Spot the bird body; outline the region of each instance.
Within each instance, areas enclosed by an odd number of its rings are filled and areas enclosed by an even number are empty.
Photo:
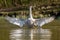
[[[43,25],[50,22],[54,20],[55,17],[54,16],[46,18],[34,19],[32,15],[32,6],[30,6],[30,11],[29,18],[25,20],[16,18],[8,17],[4,18],[7,20],[11,23],[17,25],[21,27],[25,26],[23,25],[33,26],[33,25],[42,27]]]

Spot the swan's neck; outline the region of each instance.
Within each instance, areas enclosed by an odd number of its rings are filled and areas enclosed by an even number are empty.
[[[30,15],[29,13],[30,19],[33,19],[32,12],[32,6],[30,6]]]

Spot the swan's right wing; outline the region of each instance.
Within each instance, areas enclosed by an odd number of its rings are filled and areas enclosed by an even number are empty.
[[[5,19],[9,21],[11,23],[17,25],[21,27],[23,27],[24,23],[25,25],[25,20],[19,19],[18,18],[6,17]]]
[[[34,25],[41,26],[39,27],[43,26],[43,25],[48,23],[54,20],[55,18],[55,16],[51,16],[53,17],[41,18],[36,20],[34,24]]]
[[[43,19],[39,18],[41,19],[37,19],[34,24],[35,26],[39,26],[40,27],[45,24],[45,19],[41,18]]]

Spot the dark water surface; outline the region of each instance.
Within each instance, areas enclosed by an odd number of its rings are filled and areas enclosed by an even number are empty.
[[[60,40],[60,29],[47,29],[49,28],[45,29],[41,28],[35,29],[29,29],[17,28],[13,29],[3,28],[5,29],[1,28],[0,29],[0,40]]]

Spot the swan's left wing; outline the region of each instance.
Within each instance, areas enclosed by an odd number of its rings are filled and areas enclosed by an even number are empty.
[[[26,21],[22,19],[15,18],[9,17],[4,18],[9,21],[11,23],[17,25],[21,27],[25,24]]]
[[[34,24],[34,25],[41,26],[39,27],[43,26],[43,25],[48,23],[54,20],[55,17],[53,16],[51,17],[44,18],[36,19],[36,20]]]

